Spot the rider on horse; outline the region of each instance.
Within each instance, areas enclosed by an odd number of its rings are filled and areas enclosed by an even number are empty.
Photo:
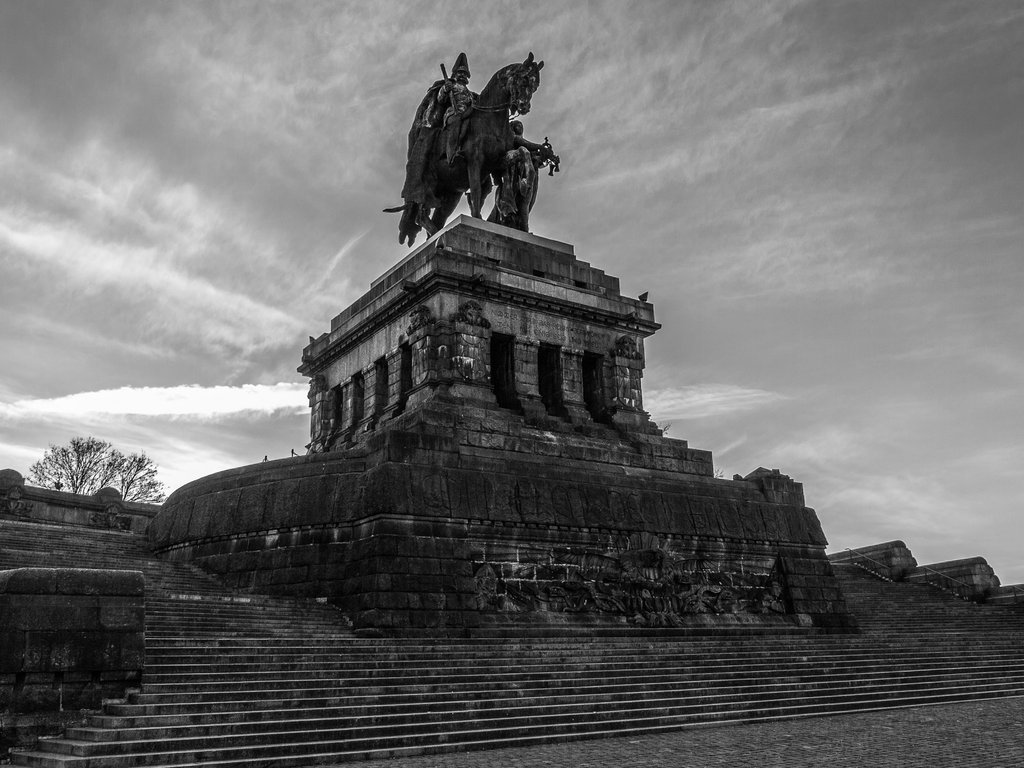
[[[405,187],[402,196],[407,200],[416,200],[429,209],[437,205],[430,190],[432,186],[429,176],[432,162],[441,149],[439,145],[442,131],[448,129],[444,153],[450,165],[457,156],[465,128],[461,119],[475,101],[476,96],[468,87],[470,72],[466,54],[461,52],[457,58],[450,77],[433,83],[422,100],[417,110],[409,136]]]
[[[463,116],[474,104],[477,95],[468,89],[470,74],[466,53],[460,53],[453,68],[450,79],[441,86],[438,95],[438,102],[450,104],[445,112],[443,125],[446,132],[446,156],[449,164],[453,163],[456,157],[460,155],[460,149],[465,130]]]
[[[405,183],[402,191],[403,205],[384,211],[403,213],[399,228],[399,242],[412,244],[418,232],[425,229],[430,236],[442,228],[464,194],[468,197],[471,216],[482,218],[481,208],[494,183],[504,176],[509,159],[506,155],[510,150],[521,149],[516,160],[524,171],[531,164],[530,172],[549,164],[557,171],[557,159],[548,143],[536,144],[523,139],[521,124],[510,125],[511,116],[529,113],[531,97],[539,85],[543,61],[535,61],[532,51],[524,61],[510,64],[496,71],[481,92],[476,94],[469,90],[469,66],[464,52],[458,56],[450,78],[441,66],[444,79],[435,82],[421,101],[409,133]],[[519,175],[518,182],[536,175],[529,173]],[[512,225],[526,228],[524,220]],[[527,197],[527,210],[534,195]]]

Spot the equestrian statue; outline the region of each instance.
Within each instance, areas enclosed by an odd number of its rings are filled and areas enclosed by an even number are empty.
[[[470,72],[466,53],[460,53],[449,77],[442,66],[443,79],[434,82],[419,105],[409,134],[405,184],[402,193],[404,205],[385,211],[402,213],[398,240],[411,246],[420,230],[425,229],[430,237],[443,226],[465,192],[468,196],[471,214],[480,219],[483,203],[493,187],[497,185],[496,204],[488,220],[527,231],[529,211],[536,199],[538,169],[549,166],[549,176],[558,170],[559,159],[547,141],[539,144],[522,138],[522,124],[513,117],[529,113],[533,94],[539,85],[543,61],[536,62],[532,52],[523,63],[510,64],[497,71],[478,95],[469,89]]]

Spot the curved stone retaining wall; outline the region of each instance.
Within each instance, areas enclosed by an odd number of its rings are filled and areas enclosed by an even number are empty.
[[[209,476],[175,491],[149,529],[153,545],[164,557],[199,564],[237,588],[327,598],[352,614],[356,625],[402,630],[460,631],[486,622],[601,623],[677,626],[721,615],[723,622],[788,620],[821,626],[848,626],[845,607],[824,551],[825,540],[813,510],[803,507],[799,484],[766,469],[745,482],[580,461],[549,463],[521,456],[459,457],[433,464],[370,460],[366,453],[346,451],[267,462]]]

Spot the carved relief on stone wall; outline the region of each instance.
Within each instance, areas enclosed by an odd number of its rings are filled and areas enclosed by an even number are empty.
[[[631,359],[641,359],[641,353],[636,339],[627,335],[622,335],[616,341],[614,346],[611,351],[612,355],[617,357]]]
[[[478,608],[508,612],[539,611],[605,614],[624,617],[634,625],[659,627],[683,625],[688,614],[783,614],[791,612],[785,578],[778,563],[758,569],[694,558],[670,552],[654,538],[644,535],[624,550],[600,552],[572,546],[551,551],[542,562],[480,563],[476,571]]]
[[[615,385],[615,396],[614,401],[617,406],[630,409],[638,410],[642,407],[641,372],[635,368],[618,365],[615,369],[614,381]]]
[[[124,514],[122,509],[116,505],[112,505],[101,511],[99,510],[93,512],[90,516],[90,521],[94,526],[117,530],[127,531],[131,529],[132,518],[128,515]]]
[[[471,300],[461,304],[456,312],[451,315],[451,322],[460,323],[481,327],[486,329],[491,327],[490,323],[482,314],[482,306],[476,301]]]
[[[412,335],[415,331],[428,325],[435,321],[430,308],[425,305],[420,305],[413,310],[409,316],[410,322],[406,330],[407,335]]]
[[[476,599],[477,608],[481,610],[491,610],[497,608],[499,604],[498,595],[498,584],[499,578],[491,565],[485,563],[477,568],[474,577],[475,581]]]
[[[316,373],[311,379],[307,396],[311,410],[310,435],[310,443],[307,447],[310,454],[325,451],[329,446],[331,434],[333,430],[333,416],[336,409],[336,392],[332,389],[328,389],[325,375]]]
[[[33,508],[33,503],[22,498],[23,492],[20,487],[15,486],[8,489],[6,493],[0,493],[0,514],[10,515],[20,517],[29,517]]]
[[[311,377],[307,394],[310,407],[314,405],[317,395],[327,390],[326,379],[324,375],[318,373]]]
[[[491,323],[482,316],[482,306],[475,301],[470,300],[461,304],[457,312],[451,315],[450,320],[457,325],[471,326],[472,330],[453,333],[449,362],[449,372],[454,378],[469,382],[487,382],[489,335],[478,333],[475,329],[490,329]]]

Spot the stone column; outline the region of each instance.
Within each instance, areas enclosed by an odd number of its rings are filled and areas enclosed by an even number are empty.
[[[363,381],[363,414],[361,419],[355,426],[355,434],[371,430],[376,426],[377,416],[375,409],[375,397],[377,374],[374,364],[362,369]]]
[[[388,369],[388,391],[387,400],[382,419],[389,419],[396,416],[404,410],[406,392],[402,392],[402,374],[401,370],[402,346],[388,354],[386,358]]]
[[[525,417],[528,423],[534,423],[547,418],[547,413],[542,401],[538,383],[538,356],[539,342],[529,339],[522,339],[517,337],[514,342],[514,371],[516,392]]]
[[[583,351],[562,347],[560,357],[563,403],[569,419],[573,424],[582,424],[592,422],[592,418],[586,408],[583,390],[583,374],[582,369]]]
[[[339,441],[346,441],[350,439],[353,425],[352,396],[352,383],[349,381],[340,386],[340,393],[338,405],[338,419],[337,428],[339,435]]]

